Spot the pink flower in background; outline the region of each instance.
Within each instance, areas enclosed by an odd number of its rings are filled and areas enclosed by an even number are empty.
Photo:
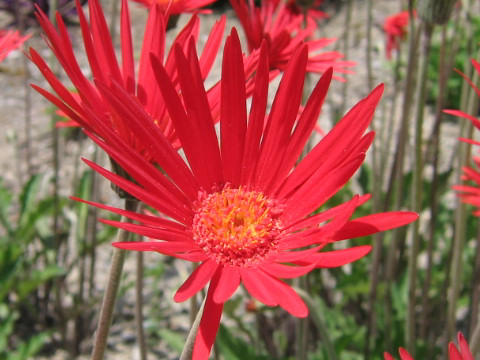
[[[312,6],[308,9],[307,13],[307,17],[312,19],[319,20],[329,17],[326,13],[317,8],[322,4],[323,0],[314,0]],[[303,9],[296,4],[298,3],[294,0],[287,0],[286,2],[287,6],[287,10],[294,15],[303,15],[302,12]],[[271,0],[277,5],[284,0]]]
[[[12,50],[19,48],[31,35],[21,36],[19,31],[14,31],[0,30],[0,62],[2,62]]]
[[[468,166],[463,168],[463,180],[473,182],[473,185],[454,185],[453,189],[457,191],[460,198],[463,202],[470,204],[478,208],[480,208],[480,157],[474,157],[473,160],[475,167]],[[471,115],[459,110],[444,110],[445,113],[452,115],[461,117],[471,121],[474,126],[477,130],[480,130],[480,120]],[[480,89],[468,78],[461,72],[457,71],[469,84],[475,91],[480,98]],[[473,59],[471,59],[472,65],[479,75],[480,73],[480,63]],[[463,141],[475,145],[480,145],[480,142],[473,139],[463,138],[459,139]],[[474,216],[480,216],[480,209],[474,211]]]
[[[168,7],[171,14],[178,14],[186,12],[192,12],[200,8],[210,4],[217,0],[132,0],[142,4],[149,7],[155,4],[159,5],[164,13]]]
[[[466,340],[460,331],[458,334],[458,342],[459,348],[457,348],[453,342],[450,342],[448,348],[449,360],[474,360]],[[405,349],[401,348],[399,350],[400,360],[414,360],[408,352]],[[384,360],[394,360],[394,357],[388,353],[384,353]]]
[[[393,15],[386,18],[383,28],[387,36],[386,49],[386,54],[388,59],[390,59],[392,55],[392,50],[399,50],[400,43],[407,33],[407,28],[409,21],[409,11],[403,11]]]
[[[102,137],[106,134],[105,128],[112,128],[125,141],[133,146],[140,153],[147,158],[151,156],[142,142],[137,139],[134,132],[126,125],[123,117],[104,100],[97,86],[119,86],[127,92],[135,96],[136,100],[149,115],[155,124],[176,148],[180,147],[177,135],[166,109],[165,103],[154,77],[150,53],[161,60],[174,84],[178,89],[178,78],[173,53],[165,54],[166,42],[166,32],[165,27],[167,20],[158,5],[153,5],[147,19],[139,63],[135,64],[133,49],[130,18],[127,0],[122,0],[121,21],[121,64],[117,58],[103,12],[98,0],[89,0],[90,21],[88,22],[81,7],[77,5],[85,49],[92,75],[90,79],[86,77],[77,62],[67,30],[61,18],[57,15],[58,31],[42,11],[36,14],[45,33],[47,42],[76,89],[77,94],[72,94],[50,69],[40,55],[32,47],[29,52],[30,58],[37,66],[53,89],[56,95],[36,85],[31,85],[61,110],[67,116],[82,127]],[[225,16],[213,26],[205,45],[200,60],[200,68],[202,80],[206,78],[213,64],[221,43],[225,25]],[[199,19],[195,14],[176,37],[173,43],[185,50],[190,43],[196,43],[199,31]],[[218,98],[213,90],[212,107],[218,106]]]
[[[309,18],[304,28],[304,17],[300,14],[295,14],[288,10],[288,6],[283,1],[273,0],[262,1],[260,7],[256,6],[253,0],[230,0],[233,7],[242,25],[247,39],[249,51],[259,49],[263,40],[268,41],[270,68],[283,70],[296,49],[304,43],[308,45],[308,53],[307,72],[321,73],[332,66],[335,73],[345,73],[352,72],[346,68],[354,66],[355,62],[347,61],[341,61],[344,55],[336,51],[318,52],[322,49],[336,40],[335,38],[328,38],[312,39],[317,28],[316,22]]]

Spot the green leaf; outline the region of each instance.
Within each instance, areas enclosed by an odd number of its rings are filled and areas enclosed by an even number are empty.
[[[17,289],[19,300],[25,298],[28,294],[34,290],[41,284],[45,282],[54,277],[59,276],[65,273],[65,270],[55,265],[53,265],[44,269],[34,270],[29,274],[27,279],[23,279],[22,281],[17,284]]]
[[[185,344],[185,337],[171,330],[165,328],[161,328],[156,331],[161,339],[166,342],[168,346],[179,354],[182,352]]]
[[[11,205],[11,201],[13,197],[12,193],[7,190],[3,185],[3,179],[0,178],[0,222],[8,233],[11,234],[15,231],[14,230],[8,217],[10,205]]]

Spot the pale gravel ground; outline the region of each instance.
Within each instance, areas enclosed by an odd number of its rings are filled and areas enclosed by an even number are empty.
[[[17,189],[27,179],[25,157],[24,86],[21,53],[17,51],[0,65],[0,86],[2,93],[0,100],[0,171],[5,184],[10,188]],[[348,59],[357,61],[356,73],[348,76],[349,84],[347,102],[348,109],[368,93],[365,64],[365,28],[366,10],[364,1],[356,1],[351,25],[352,31]],[[31,95],[32,107],[32,121],[31,125],[32,143],[31,160],[34,170],[46,174],[47,178],[53,176],[51,151],[52,145],[48,111],[50,106],[42,97],[32,91]],[[162,284],[165,296],[163,299],[154,298],[151,291],[146,291],[146,304],[164,302],[169,315],[162,322],[162,326],[185,333],[188,328],[188,302],[181,304],[175,304],[170,300],[178,286],[191,270],[185,262],[177,261]],[[111,344],[107,359],[115,360],[138,359],[137,353],[134,343],[133,306],[133,290],[131,287],[120,300],[117,309],[122,311],[122,321],[113,325]],[[374,47],[373,62],[375,83],[386,82],[386,94],[384,100],[396,90],[388,85],[391,81],[389,70],[384,67],[384,39],[381,28],[385,16],[398,11],[398,1],[390,0],[377,1],[374,10],[373,49]],[[79,142],[73,141],[65,142],[61,136],[61,194],[67,196],[71,193],[74,168],[79,154],[87,158],[92,158],[94,147],[90,141]],[[335,81],[332,85],[319,121],[323,129],[331,128],[332,107],[341,105],[341,83]],[[131,4],[135,44],[138,56],[145,16],[145,10],[135,4]],[[332,16],[327,25],[322,27],[321,36],[342,38],[343,34],[344,14],[341,12]],[[100,252],[97,271],[98,275],[97,285],[102,287],[109,265],[110,248],[105,246],[105,251]],[[444,149],[452,149],[457,138],[457,127],[449,122],[444,128],[444,134],[448,134],[443,141]],[[149,345],[164,354],[150,354],[150,358],[175,358],[162,342]],[[199,42],[206,41],[206,33],[212,26],[217,16],[202,16],[202,35]],[[50,53],[38,35],[28,42],[43,55],[48,57]],[[79,57],[84,64],[86,59],[81,52],[81,41],[78,28],[70,28]],[[129,256],[126,266],[126,274],[127,282],[133,282],[135,265],[134,256]],[[101,201],[120,206],[108,189],[108,185],[104,184]],[[146,253],[145,260],[148,267],[154,267],[162,258],[157,254]],[[220,76],[220,62],[218,58],[216,64],[209,78],[209,83],[214,83]],[[37,69],[29,65],[33,83],[45,85]],[[13,143],[6,140],[16,134],[19,150],[17,155],[14,149]],[[233,17],[232,12],[228,12],[227,30],[237,22]],[[57,351],[53,359],[68,359],[68,355],[63,351]],[[383,118],[379,111],[375,120],[376,128],[380,126]],[[187,14],[180,18],[179,25],[184,24],[189,18]],[[51,186],[45,181],[45,191],[51,191]],[[107,159],[103,156],[100,162],[107,166]],[[81,169],[85,170],[86,166],[80,163]],[[317,76],[312,76],[312,82],[316,81]],[[395,112],[400,113],[400,104]],[[89,359],[87,355],[78,359]],[[76,275],[71,274],[72,282]],[[172,40],[172,31],[168,38]],[[149,290],[149,283],[144,287]],[[85,344],[86,349],[91,344]],[[426,127],[430,126],[427,120]]]

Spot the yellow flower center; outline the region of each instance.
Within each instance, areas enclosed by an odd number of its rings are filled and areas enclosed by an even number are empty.
[[[219,263],[241,266],[247,266],[259,263],[276,247],[276,239],[281,230],[281,222],[278,218],[283,211],[276,201],[269,199],[261,192],[241,189],[233,189],[226,185],[223,190],[209,194],[201,193],[197,205],[193,223],[193,237],[196,244]]]

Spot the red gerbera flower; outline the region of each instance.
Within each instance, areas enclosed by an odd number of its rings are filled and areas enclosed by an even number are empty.
[[[217,0],[132,0],[142,4],[149,7],[154,4],[158,4],[164,13],[168,8],[171,14],[178,14],[186,12],[191,12],[210,4]]]
[[[66,27],[61,18],[57,16],[58,32],[43,12],[39,11],[37,17],[44,31],[49,45],[78,92],[78,95],[72,95],[50,69],[46,63],[34,49],[30,48],[30,57],[56,92],[57,96],[36,85],[32,85],[35,89],[58,107],[67,116],[88,130],[103,136],[105,126],[112,128],[128,143],[133,145],[138,151],[148,158],[150,155],[142,142],[137,139],[134,132],[125,125],[125,119],[103,99],[96,85],[99,81],[106,85],[113,81],[129,93],[135,95],[136,99],[174,146],[178,149],[180,145],[157,84],[154,80],[152,65],[149,54],[152,53],[163,62],[165,50],[165,25],[167,20],[158,5],[152,5],[146,25],[141,56],[136,77],[132,40],[131,27],[127,0],[122,0],[121,23],[121,67],[117,59],[102,9],[98,0],[89,0],[90,23],[89,24],[78,1],[77,6],[85,48],[92,74],[93,81],[85,77],[76,60]],[[205,46],[200,61],[202,79],[206,78],[212,66],[221,42],[225,25],[225,16],[214,25]],[[199,19],[195,14],[173,42],[186,49],[190,38],[197,39],[199,30]],[[164,63],[168,73],[174,84],[178,83],[173,53],[169,53]],[[98,121],[93,121],[86,107],[98,114]],[[215,92],[212,97],[212,107],[219,105]]]
[[[415,220],[418,214],[407,212],[381,213],[350,220],[355,209],[369,199],[370,195],[354,196],[350,201],[310,216],[340,189],[359,168],[374,137],[374,132],[365,133],[383,91],[382,84],[347,114],[299,164],[295,165],[319,115],[332,75],[332,69],[327,70],[314,89],[300,118],[296,121],[301,100],[308,54],[306,45],[296,50],[286,69],[264,127],[269,77],[267,47],[262,46],[255,78],[252,106],[247,116],[245,80],[240,42],[234,29],[225,46],[222,71],[219,140],[214,127],[194,44],[190,45],[186,56],[179,45],[175,45],[176,65],[183,70],[178,74],[182,93],[182,100],[161,61],[152,55],[155,74],[183,148],[186,161],[175,151],[159,129],[153,126],[149,116],[121,85],[111,88],[99,86],[104,95],[126,120],[128,124],[151,150],[156,167],[141,157],[112,131],[103,140],[91,136],[137,183],[131,182],[93,163],[85,161],[95,170],[133,196],[166,215],[169,219],[130,212],[99,204],[94,205],[131,218],[140,224],[135,224],[104,220],[108,224],[161,241],[114,243],[117,248],[141,251],[154,251],[201,264],[177,291],[174,301],[185,301],[210,283],[205,306],[194,349],[194,359],[206,359],[216,336],[224,303],[231,297],[241,283],[252,296],[268,306],[280,306],[295,316],[306,317],[308,311],[303,301],[289,285],[279,279],[299,277],[317,268],[340,266],[359,259],[370,251],[371,246],[360,246],[336,251],[320,252],[331,242],[368,235],[407,224]]]
[[[323,19],[329,16],[325,13],[317,8],[322,4],[323,0],[314,0],[312,4],[308,9],[307,16],[312,19],[317,20]],[[288,11],[295,15],[303,15],[303,11],[301,7],[298,6],[296,0],[287,0],[286,2]],[[277,5],[284,0],[271,0]]]
[[[12,50],[14,50],[21,46],[31,35],[21,36],[18,31],[12,31],[0,30],[0,62],[2,62]]]
[[[386,51],[387,58],[390,60],[393,50],[399,50],[400,43],[407,33],[406,27],[408,26],[410,16],[408,11],[403,11],[393,15],[386,18],[383,28],[387,36]]]
[[[321,73],[331,67],[338,73],[344,73],[351,72],[345,68],[355,66],[354,62],[338,60],[344,57],[340,52],[332,51],[318,53],[319,50],[334,42],[335,38],[310,39],[316,29],[316,22],[309,18],[305,28],[303,28],[303,15],[290,12],[287,6],[283,1],[271,0],[262,1],[258,8],[252,0],[230,0],[233,7],[241,23],[245,33],[250,51],[260,48],[262,41],[266,40],[269,46],[270,68],[284,70],[289,60],[298,46],[304,43],[308,45],[308,53],[307,72]]]
[[[449,360],[474,360],[466,340],[461,332],[459,332],[458,337],[459,351],[453,342],[450,342],[448,348],[449,356]],[[410,354],[404,349],[400,347],[399,351],[400,357],[401,360],[413,360]],[[394,358],[388,353],[384,353],[384,360],[394,360]]]
[[[473,160],[476,168],[470,167],[463,167],[463,180],[468,181],[472,181],[475,185],[458,185],[452,186],[454,190],[458,191],[458,195],[463,202],[471,204],[480,209],[480,157],[474,157]],[[459,110],[444,110],[444,112],[452,115],[461,117],[470,120],[475,127],[480,131],[480,120],[471,115]],[[461,72],[457,71],[469,84],[475,91],[480,98],[480,89],[467,77]],[[471,59],[472,65],[479,75],[480,73],[480,63],[473,59]],[[480,145],[480,142],[473,139],[463,138],[459,139],[463,141],[475,145]],[[480,210],[473,211],[475,216],[480,216]]]

